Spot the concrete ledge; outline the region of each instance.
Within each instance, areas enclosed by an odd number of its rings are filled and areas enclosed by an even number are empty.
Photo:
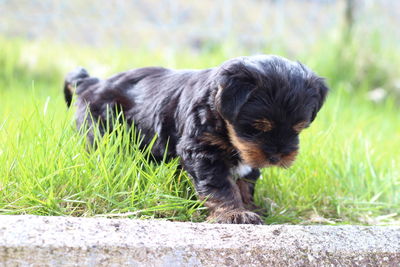
[[[142,266],[321,266],[400,266],[400,227],[323,226],[291,226],[287,225],[269,226],[235,225],[220,225],[200,223],[185,223],[161,221],[146,221],[121,219],[22,216],[0,216],[0,266],[117,266],[121,265]]]

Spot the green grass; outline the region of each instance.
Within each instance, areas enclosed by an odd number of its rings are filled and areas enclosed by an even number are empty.
[[[122,70],[141,66],[158,65],[180,68],[203,68],[217,65],[226,59],[245,52],[234,52],[227,46],[211,51],[195,54],[188,51],[181,51],[177,54],[169,54],[165,51],[130,51],[126,49],[117,50],[113,48],[95,49],[87,47],[67,47],[60,45],[0,39],[0,101],[0,214],[21,214],[158,218],[185,221],[203,221],[207,213],[201,202],[197,200],[193,186],[186,173],[178,170],[179,159],[159,164],[151,163],[148,149],[140,152],[138,137],[132,141],[127,134],[118,134],[125,129],[120,127],[100,140],[99,149],[88,154],[84,138],[75,129],[73,110],[66,110],[61,90],[63,75],[76,65],[86,66],[93,74],[103,76]],[[264,218],[267,223],[319,223],[398,224],[400,220],[400,145],[398,141],[400,130],[399,108],[394,96],[379,104],[368,101],[365,95],[366,91],[379,85],[391,83],[391,75],[382,64],[383,60],[372,66],[365,66],[364,59],[352,60],[352,54],[362,55],[369,54],[357,44],[350,46],[346,53],[340,53],[340,46],[334,39],[324,44],[318,44],[307,54],[295,55],[327,78],[332,90],[326,104],[311,127],[301,135],[301,153],[293,167],[287,170],[273,168],[263,170],[263,177],[257,184],[256,203],[269,210],[269,216]],[[376,45],[373,51],[389,53],[387,48]],[[278,52],[267,48],[266,53]],[[325,56],[327,49],[333,53]]]

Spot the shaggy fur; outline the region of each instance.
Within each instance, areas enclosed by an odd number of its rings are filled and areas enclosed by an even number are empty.
[[[314,120],[324,101],[328,89],[323,80],[302,64],[290,61],[279,56],[264,56],[241,57],[228,60],[218,67],[202,70],[175,70],[158,67],[141,68],[123,72],[104,80],[90,77],[86,70],[79,68],[67,75],[64,88],[66,103],[70,106],[74,89],[77,96],[77,127],[97,125],[104,134],[106,121],[116,109],[122,111],[127,122],[140,130],[144,138],[144,144],[149,143],[156,133],[158,137],[152,151],[155,159],[161,159],[165,153],[165,148],[168,144],[167,157],[180,157],[183,168],[191,175],[200,198],[207,200],[205,204],[210,210],[209,220],[221,223],[242,223],[261,224],[262,220],[259,215],[249,210],[255,207],[253,203],[254,186],[260,174],[259,168],[271,166],[289,167],[295,159],[299,146],[298,134]],[[93,129],[89,134],[89,140],[93,142]],[[89,110],[92,116],[86,116]]]

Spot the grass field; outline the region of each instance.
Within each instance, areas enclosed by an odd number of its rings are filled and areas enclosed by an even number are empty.
[[[64,74],[77,65],[84,65],[95,75],[104,77],[118,71],[141,66],[158,65],[180,68],[203,68],[217,65],[229,57],[247,54],[243,51],[232,52],[227,47],[197,54],[185,50],[178,53],[119,50],[113,48],[95,49],[87,47],[69,47],[48,43],[28,43],[24,41],[0,39],[0,158],[0,214],[21,214],[158,218],[185,221],[204,221],[207,211],[196,197],[192,184],[186,173],[177,170],[179,159],[159,164],[150,163],[148,150],[139,152],[137,141],[130,140],[129,136],[111,134],[102,139],[98,150],[88,153],[85,147],[85,139],[76,132],[72,110],[66,110],[61,90]],[[366,91],[381,86],[389,86],[392,82],[391,66],[386,66],[385,59],[395,59],[394,51],[375,43],[370,43],[374,53],[355,44],[342,51],[337,42],[332,41],[314,46],[307,54],[298,53],[294,56],[312,67],[316,72],[326,77],[332,89],[326,103],[313,125],[302,134],[300,155],[294,166],[287,170],[272,168],[263,170],[263,177],[256,185],[256,203],[269,210],[269,216],[265,216],[266,223],[316,223],[337,224],[346,223],[369,224],[400,224],[400,123],[399,106],[393,95],[377,104],[366,99]],[[266,49],[265,53],[289,54],[285,52]],[[383,59],[375,62],[377,52]]]

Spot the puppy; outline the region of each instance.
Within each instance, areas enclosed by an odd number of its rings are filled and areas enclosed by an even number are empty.
[[[209,209],[209,221],[221,223],[248,224],[263,224],[262,218],[254,211],[253,197],[255,184],[260,174],[259,168],[274,166],[286,168],[293,163],[298,152],[300,132],[314,120],[324,101],[328,89],[322,78],[300,63],[276,56],[260,55],[262,56],[240,57],[229,60],[217,67],[201,70],[174,70],[158,67],[146,67],[123,72],[104,80],[90,77],[86,70],[79,68],[67,75],[64,87],[66,103],[70,106],[74,89],[77,96],[77,111],[76,115],[78,128],[84,125],[89,126],[89,141],[94,142],[93,126],[100,128],[101,134],[105,132],[106,120],[114,115],[115,110],[122,111],[128,124],[133,125],[140,130],[146,145],[156,135],[157,139],[152,149],[155,159],[162,159],[165,154],[169,157],[180,157],[182,166],[190,175],[200,198],[206,200],[205,204]]]

